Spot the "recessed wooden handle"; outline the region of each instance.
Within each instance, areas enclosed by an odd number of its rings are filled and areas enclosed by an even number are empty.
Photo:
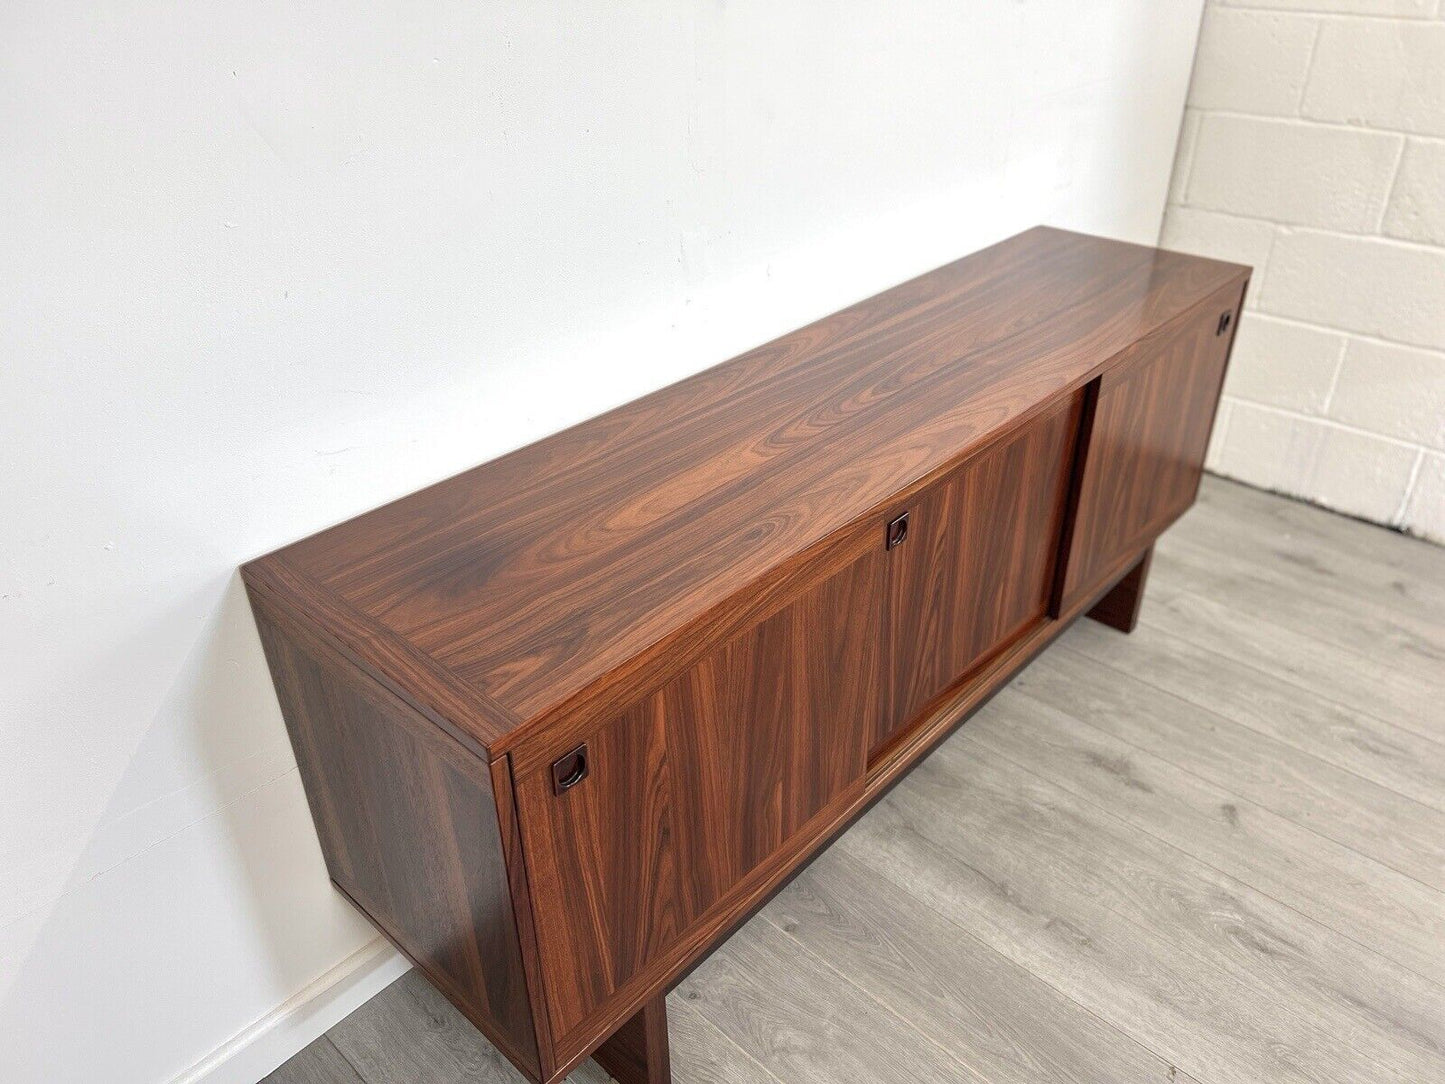
[[[1216,331],[1217,336],[1225,334],[1229,329],[1232,323],[1233,317],[1232,311],[1226,311],[1220,315],[1217,326]]]
[[[908,531],[909,513],[905,512],[888,522],[886,530],[886,549],[891,549],[901,544],[906,539]]]
[[[581,782],[589,774],[589,762],[587,745],[585,743],[560,757],[552,763],[551,770],[555,794],[560,794]]]

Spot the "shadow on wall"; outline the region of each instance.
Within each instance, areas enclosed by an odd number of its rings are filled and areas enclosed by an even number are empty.
[[[214,1049],[235,1035],[237,1002],[250,1005],[257,1020],[333,965],[375,941],[376,934],[329,884],[240,576],[232,571],[103,810],[90,820],[98,826],[48,907],[37,907],[6,929],[6,977],[0,980],[0,1046],[15,1080],[72,1080],[74,1066],[119,1066],[126,1079],[152,1065],[159,1079],[185,1071],[186,1065],[157,1066],[151,1043],[159,1020],[185,1021],[186,1037],[171,1049]],[[158,778],[195,779],[138,806],[132,796],[157,793]],[[215,944],[216,928],[250,930],[250,936]],[[177,616],[154,618],[157,628],[175,628]],[[53,1019],[56,1004],[67,1006],[66,1020]],[[127,658],[137,652],[133,640],[120,650]],[[135,1050],[117,1049],[117,1043],[135,1042]]]

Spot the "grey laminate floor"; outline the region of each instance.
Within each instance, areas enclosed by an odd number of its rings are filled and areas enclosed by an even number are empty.
[[[1223,481],[1207,480],[1198,506],[1159,543],[1140,628],[1130,637],[1082,620],[668,997],[674,1073],[678,1083],[1188,1081],[1201,1083],[1445,1081],[1445,550]],[[396,983],[268,1078],[278,1084],[478,1083],[522,1080],[415,972]],[[590,1062],[572,1080],[606,1080]]]

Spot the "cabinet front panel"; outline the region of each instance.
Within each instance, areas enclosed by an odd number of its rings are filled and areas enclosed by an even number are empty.
[[[517,794],[551,1015],[559,1039],[581,1023],[603,1000],[650,964],[667,957],[683,933],[755,867],[836,798],[861,781],[882,692],[879,628],[884,582],[882,539],[877,550],[815,588],[788,607],[725,646],[587,738],[587,777],[558,794],[551,771],[536,771],[518,780]]]
[[[908,509],[908,532],[904,542],[889,550],[887,625],[889,649],[885,710],[878,715],[871,748],[877,750],[915,719],[930,700],[951,686],[985,655],[1046,614],[1082,396],[1076,396],[1028,425],[1015,436],[971,459],[940,484],[926,491]]]
[[[1109,372],[1102,380],[1087,449],[1059,610],[1099,587],[1131,561],[1149,540],[1191,505],[1197,492],[1241,298],[1236,288],[1216,295],[1199,314],[1144,357]]]

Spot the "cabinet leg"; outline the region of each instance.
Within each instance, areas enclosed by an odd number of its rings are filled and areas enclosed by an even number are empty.
[[[1136,564],[1127,572],[1121,580],[1088,611],[1087,616],[1102,623],[1125,633],[1130,633],[1136,628],[1153,551],[1152,544]]]
[[[645,1005],[594,1052],[593,1057],[619,1084],[671,1084],[670,1064],[665,1003],[665,996],[660,994]]]

